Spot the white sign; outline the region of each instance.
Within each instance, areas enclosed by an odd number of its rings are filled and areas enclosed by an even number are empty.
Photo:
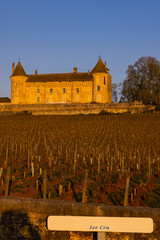
[[[60,231],[83,231],[90,232],[88,231],[95,232],[120,232],[139,233],[149,233],[153,232],[153,221],[151,218],[123,217],[102,217],[74,216],[49,216],[47,219],[47,226],[49,230]]]

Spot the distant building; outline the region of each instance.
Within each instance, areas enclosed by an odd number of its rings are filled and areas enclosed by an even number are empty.
[[[7,97],[0,97],[0,103],[10,103],[12,101]]]
[[[103,63],[100,57],[97,63],[91,72],[83,73],[77,72],[77,68],[74,68],[72,73],[41,74],[38,74],[37,70],[35,70],[35,74],[31,74],[27,75],[19,61],[15,69],[14,67],[14,62],[12,67],[11,84],[11,104],[31,104],[68,103],[89,103],[93,102],[100,103],[111,103],[111,76],[109,75],[109,71],[105,64]]]

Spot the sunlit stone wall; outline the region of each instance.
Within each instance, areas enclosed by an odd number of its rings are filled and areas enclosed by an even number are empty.
[[[160,209],[145,208],[139,207],[127,207],[111,206],[107,206],[100,204],[87,204],[67,202],[50,200],[38,200],[28,199],[12,198],[8,198],[0,197],[0,240],[11,239],[26,239],[46,240],[50,239],[55,240],[96,240],[97,238],[96,233],[88,232],[62,232],[48,231],[46,221],[48,216],[53,215],[60,215],[83,216],[97,216],[120,217],[149,217],[153,219],[154,223],[154,229],[153,233],[147,234],[140,234],[134,233],[130,234],[122,233],[107,233],[106,240],[119,240],[117,239],[128,240],[134,239],[138,240],[142,239],[155,240],[159,240],[160,232]]]

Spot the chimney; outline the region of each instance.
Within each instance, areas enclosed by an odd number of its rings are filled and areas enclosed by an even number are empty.
[[[77,73],[77,67],[74,67],[73,69],[73,73]]]
[[[105,69],[107,69],[106,62],[105,60]]]
[[[88,69],[88,74],[89,76],[90,72]]]
[[[35,73],[36,76],[38,73],[36,68]]]
[[[15,63],[13,61],[12,66],[12,75],[15,69]]]

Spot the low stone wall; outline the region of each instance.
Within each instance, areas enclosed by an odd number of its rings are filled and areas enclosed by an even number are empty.
[[[155,106],[149,105],[145,105],[135,102],[137,103],[127,103],[97,104],[94,103],[90,104],[34,104],[26,105],[0,104],[0,115],[9,114],[15,114],[19,113],[37,115],[67,115],[86,114],[96,114],[108,112],[109,113],[124,113],[128,112],[133,113],[139,113],[147,111],[153,111],[155,108]]]
[[[149,217],[153,219],[154,223],[154,229],[153,233],[147,234],[140,234],[134,233],[130,234],[122,233],[107,233],[107,237],[106,240],[128,240],[134,239],[137,240],[143,239],[154,240],[159,240],[160,232],[160,209],[145,208],[139,207],[129,207],[111,206],[107,206],[100,204],[87,204],[67,202],[50,200],[38,200],[30,199],[14,198],[10,198],[0,197],[0,239],[3,240],[13,239],[20,240],[25,240],[29,239],[33,240],[70,240],[97,240],[96,233],[78,232],[60,232],[50,231],[47,229],[46,220],[48,216],[55,215],[83,216],[97,216],[120,217]]]

